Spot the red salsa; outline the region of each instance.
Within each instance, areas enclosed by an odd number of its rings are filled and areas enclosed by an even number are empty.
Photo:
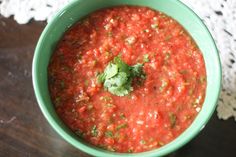
[[[57,113],[66,125],[76,134],[93,145],[112,151],[121,152],[142,152],[158,148],[170,142],[180,135],[185,129],[189,127],[201,109],[204,100],[206,88],[206,73],[204,61],[202,54],[196,44],[191,37],[177,21],[162,13],[146,7],[130,6],[122,6],[118,7],[103,9],[89,15],[80,21],[64,34],[55,51],[51,58],[48,69],[50,94]],[[107,66],[118,55],[124,62],[130,66],[141,63],[145,77],[141,83],[134,79],[132,82],[132,90],[127,95],[121,96],[114,95],[106,89],[102,83],[98,81],[98,75],[102,73]]]

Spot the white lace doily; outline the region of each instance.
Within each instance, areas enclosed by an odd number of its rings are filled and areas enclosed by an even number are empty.
[[[9,17],[12,15],[14,15],[14,19],[20,24],[25,24],[29,22],[32,18],[36,20],[36,21],[40,21],[49,20],[51,16],[61,8],[67,4],[67,3],[72,0],[0,0],[0,14],[1,14],[5,17]]]
[[[181,0],[186,4],[192,8],[203,20],[206,25],[207,25],[215,40],[218,48],[220,52],[220,56],[222,65],[223,78],[223,82],[221,94],[217,107],[218,117],[225,120],[233,116],[236,121],[236,62],[236,19],[236,0]]]
[[[227,119],[233,116],[236,121],[236,54],[236,27],[236,7],[236,0],[180,0],[190,7],[200,16],[211,32],[215,40],[220,53],[223,71],[223,85],[221,94],[217,109],[219,119]],[[14,19],[20,24],[24,24],[28,22],[33,18],[36,20],[49,20],[52,15],[67,3],[71,0],[0,0],[0,13],[5,17],[9,17],[14,14]]]

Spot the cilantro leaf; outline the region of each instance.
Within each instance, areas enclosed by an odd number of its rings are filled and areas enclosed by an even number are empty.
[[[129,86],[125,87],[125,86],[116,87],[114,86],[112,87],[111,87],[107,90],[110,92],[115,95],[120,96],[124,96],[130,93],[128,92],[131,92],[132,90],[133,89]]]
[[[109,91],[111,93],[118,96],[124,96],[130,93],[133,89],[131,85],[132,83],[133,78],[138,77],[139,77],[142,79],[146,78],[145,77],[145,75],[142,69],[143,66],[144,65],[139,63],[133,66],[130,66],[123,62],[120,57],[115,57],[113,61],[109,63],[102,74],[98,75],[98,78],[97,78],[100,83],[103,83],[105,89]]]
[[[97,78],[98,82],[101,83],[105,81],[105,77],[106,77],[105,73],[102,73],[98,75]]]
[[[115,64],[109,63],[107,67],[105,69],[104,73],[98,75],[98,81],[100,82],[104,82],[106,78],[107,79],[112,78],[114,76],[118,73],[118,66]]]
[[[130,74],[130,70],[129,72],[130,68],[129,65],[128,65],[124,62],[122,61],[120,57],[115,57],[114,59],[114,63],[118,66],[119,72],[124,72],[128,75]]]
[[[104,83],[104,86],[108,88],[108,87],[117,86],[117,87],[122,86],[125,84],[126,84],[128,78],[126,73],[122,72],[119,73],[119,74],[109,79],[106,79]]]
[[[143,64],[138,63],[138,64],[135,65],[131,67],[131,73],[132,77],[140,77],[144,79],[145,77],[145,75],[142,69],[143,68]]]
[[[114,76],[118,73],[118,66],[115,64],[110,63],[110,65],[109,63],[105,70],[106,79],[112,78]]]

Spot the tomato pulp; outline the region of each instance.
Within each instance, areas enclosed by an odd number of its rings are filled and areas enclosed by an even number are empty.
[[[80,21],[65,33],[52,56],[48,69],[49,77],[49,88],[52,100],[57,113],[67,126],[74,132],[82,138],[95,145],[111,151],[122,152],[141,152],[158,148],[172,141],[184,131],[193,121],[200,110],[204,101],[206,86],[206,71],[203,57],[201,52],[191,37],[180,24],[170,17],[162,13],[146,7],[130,6],[121,6],[99,10],[89,15]],[[129,65],[133,65],[137,63],[143,63],[143,67],[146,77],[142,84],[133,84],[133,90],[129,95],[120,97],[113,95],[104,89],[102,85],[97,80],[97,75],[102,72],[107,65],[114,57],[120,55],[122,60]]]

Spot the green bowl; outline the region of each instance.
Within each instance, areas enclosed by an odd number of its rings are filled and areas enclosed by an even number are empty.
[[[68,142],[77,148],[89,154],[96,156],[108,157],[127,156],[145,157],[154,156],[162,156],[174,151],[188,142],[202,130],[210,118],[215,109],[220,90],[221,82],[221,66],[217,49],[211,35],[198,16],[190,9],[178,0],[75,0],[61,10],[48,24],[44,30],[39,40],[35,51],[32,70],[34,91],[39,105],[44,115],[50,124],[56,131],[59,134]],[[90,13],[98,9],[119,5],[125,5],[123,4],[131,5],[146,6],[165,13],[178,21],[190,34],[194,39],[201,50],[202,51],[206,67],[207,75],[207,87],[205,100],[202,109],[189,128],[184,131],[180,136],[168,144],[160,148],[154,150],[141,153],[135,153],[131,154],[125,153],[118,153],[106,151],[87,143],[78,137],[71,131],[65,125],[56,114],[50,98],[48,87],[48,78],[47,69],[50,58],[58,42],[65,32],[67,30],[80,19]]]

